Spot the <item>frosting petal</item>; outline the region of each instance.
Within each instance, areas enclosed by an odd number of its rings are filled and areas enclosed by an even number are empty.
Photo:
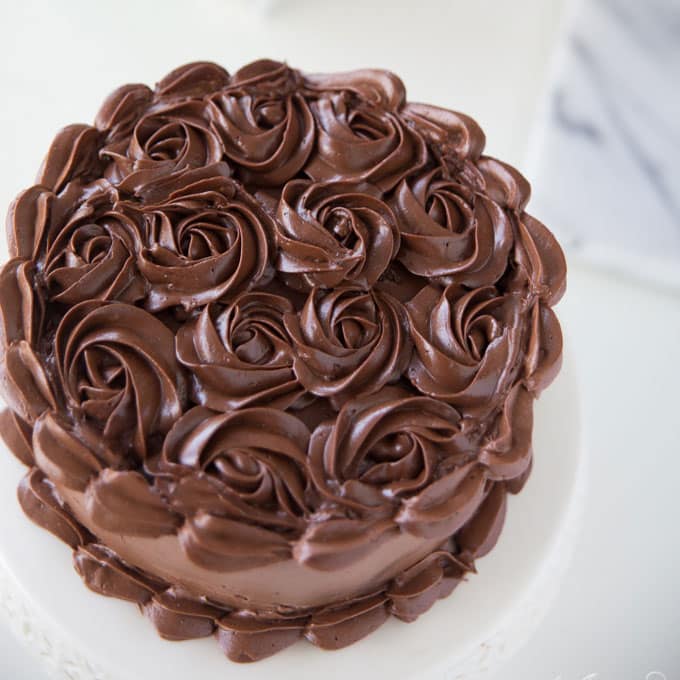
[[[303,630],[304,620],[258,620],[248,616],[230,615],[224,617],[218,621],[217,638],[220,645],[229,659],[236,662],[245,663],[261,660],[281,651],[301,638]]]
[[[5,263],[0,270],[0,349],[4,350],[13,343],[24,341],[31,345],[35,344],[39,337],[43,319],[43,311],[42,301],[35,294],[34,266],[32,262],[16,258]]]
[[[526,350],[525,369],[525,385],[530,392],[536,396],[551,383],[561,368],[563,347],[561,327],[553,310],[539,300],[534,306],[531,313],[531,333],[529,343]]]
[[[26,258],[26,259],[37,256],[39,246],[44,232],[48,229],[51,207],[54,197],[53,192],[39,185],[35,185],[19,194],[10,206],[7,217],[8,248],[11,257]]]
[[[100,164],[99,159],[99,148],[101,141],[101,133],[92,126],[76,124],[68,126],[61,130],[55,138],[48,152],[38,173],[36,183],[45,187],[57,193],[63,189],[67,183],[76,178],[93,174],[98,172]]]
[[[9,407],[22,419],[31,424],[44,412],[57,407],[53,391],[41,360],[27,341],[21,340],[12,343],[4,349],[4,354],[0,363],[0,393]]]
[[[476,513],[458,533],[456,539],[461,552],[461,558],[471,562],[489,553],[496,544],[504,523],[507,509],[507,493],[504,483],[495,483]]]
[[[518,213],[523,211],[530,197],[530,185],[524,176],[511,166],[491,157],[486,156],[479,159],[477,166],[483,176],[485,185],[485,191],[489,198],[502,207]]]
[[[162,588],[161,584],[123,565],[113,552],[105,546],[95,543],[89,543],[85,545],[80,545],[74,552],[74,567],[89,589],[98,593],[107,596],[130,601],[142,605],[149,601],[154,593]]]
[[[477,123],[470,117],[461,113],[426,104],[416,103],[407,103],[401,114],[404,119],[419,131],[439,158],[449,161],[456,161],[466,158],[478,160],[485,146],[485,135]]]
[[[139,119],[151,104],[153,93],[145,84],[127,84],[118,88],[111,93],[104,102],[98,112],[95,119],[95,127],[107,135],[107,142],[121,138],[130,133]]]
[[[96,524],[108,531],[136,536],[146,536],[155,537],[166,534],[174,534],[180,519],[171,512],[161,497],[153,491],[146,480],[139,472],[126,470],[120,471],[105,469],[100,472],[97,478],[88,485],[85,496],[86,510]]]
[[[455,533],[471,518],[481,503],[485,495],[486,479],[482,471],[476,463],[470,463],[456,468],[451,472],[432,483],[417,496],[405,500],[395,520],[403,529],[418,536],[430,538],[445,538]]]
[[[19,484],[17,495],[20,504],[24,512],[31,520],[57,537],[65,543],[74,548],[85,543],[89,540],[89,534],[86,529],[78,524],[67,510],[63,508],[50,481],[46,478],[40,470],[33,468],[26,475]]]
[[[201,638],[211,636],[215,631],[216,627],[215,620],[222,614],[221,610],[189,597],[178,588],[169,588],[161,592],[154,594],[151,599],[144,607],[144,613],[153,623],[161,637],[170,640],[184,640]]]
[[[38,419],[33,427],[32,444],[36,464],[48,478],[68,488],[81,491],[85,489],[92,478],[100,472],[106,464],[115,460],[114,454],[106,451],[97,441],[96,433],[81,429],[80,438],[63,419],[51,412],[47,412]]]
[[[341,569],[364,557],[381,542],[388,538],[390,531],[394,533],[394,525],[388,520],[368,520],[338,518],[310,524],[305,533],[296,544],[293,555],[297,561],[316,569],[331,571]]]
[[[348,646],[368,635],[382,625],[388,618],[387,598],[383,595],[378,595],[357,601],[348,607],[330,608],[318,612],[314,614],[305,634],[307,638],[322,649],[335,650]]]
[[[203,568],[225,572],[269,564],[290,558],[290,546],[284,537],[274,531],[205,513],[199,512],[196,516],[186,521],[178,534],[182,547],[192,562]]]
[[[406,93],[404,85],[400,78],[395,74],[389,71],[377,69],[362,69],[343,73],[309,74],[304,75],[305,87],[316,93],[325,93],[329,91],[343,91],[352,93],[362,100],[375,106],[395,111],[399,110],[405,102]]]
[[[32,427],[15,414],[11,409],[0,410],[0,438],[19,461],[29,467],[33,467],[34,461],[32,443]]]
[[[228,86],[230,82],[230,77],[227,71],[216,63],[205,61],[199,61],[186,64],[175,69],[165,76],[157,85],[155,89],[156,95],[160,98],[187,97],[201,97]]]
[[[488,469],[490,478],[498,480],[510,480],[521,476],[530,464],[532,455],[531,440],[533,425],[533,400],[530,394],[521,384],[517,384],[510,392],[497,419],[495,426],[495,433],[480,451],[479,459]]]
[[[550,306],[557,304],[566,290],[566,261],[563,253],[553,234],[539,221],[524,212],[518,223],[519,239],[515,254],[520,271],[525,278],[531,292],[538,296]]]
[[[456,559],[452,553],[446,550],[440,550],[431,553],[422,560],[411,567],[400,575],[388,591],[390,602],[390,613],[403,621],[410,622],[415,620],[432,606],[437,600],[448,596],[461,581],[468,568],[466,564]]]

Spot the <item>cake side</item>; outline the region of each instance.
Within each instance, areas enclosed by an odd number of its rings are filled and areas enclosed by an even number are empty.
[[[11,259],[0,272],[0,386],[9,408],[0,422],[4,440],[30,470],[18,493],[26,514],[73,547],[76,567],[91,589],[139,602],[164,637],[182,639],[216,633],[234,661],[258,660],[304,636],[324,649],[348,645],[380,625],[390,613],[409,622],[450,591],[494,544],[501,530],[508,493],[519,492],[531,469],[532,402],[560,369],[561,332],[552,308],[564,291],[566,267],[561,250],[547,228],[525,212],[530,186],[514,168],[483,154],[484,135],[472,118],[432,106],[407,102],[403,84],[390,72],[371,70],[325,75],[303,74],[281,63],[262,60],[230,75],[216,64],[196,63],[176,69],[154,88],[128,84],[111,93],[92,126],[71,125],[56,136],[34,185],[16,199],[7,218]]]

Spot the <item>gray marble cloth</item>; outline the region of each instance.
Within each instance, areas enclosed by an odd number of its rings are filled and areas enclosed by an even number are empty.
[[[562,43],[557,49],[549,93],[535,133],[529,159],[529,173],[534,185],[533,211],[556,232],[570,252],[607,267],[623,270],[659,283],[680,287],[680,0],[581,0],[574,5],[566,22]]]

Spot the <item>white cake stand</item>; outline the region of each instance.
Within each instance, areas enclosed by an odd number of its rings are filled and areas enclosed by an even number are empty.
[[[520,495],[510,499],[506,525],[496,548],[478,563],[478,572],[414,623],[407,625],[392,619],[367,638],[344,650],[324,653],[303,641],[268,659],[248,666],[227,661],[213,638],[174,644],[160,639],[150,623],[131,604],[96,595],[87,590],[72,567],[69,548],[25,518],[15,498],[15,488],[25,470],[4,449],[0,452],[0,615],[6,616],[14,632],[43,662],[49,674],[60,680],[262,680],[323,680],[377,678],[470,680],[498,667],[529,639],[547,610],[566,571],[579,524],[585,484],[585,469],[581,438],[580,403],[575,368],[567,356],[561,375],[536,404],[534,445],[535,458],[532,476]]]

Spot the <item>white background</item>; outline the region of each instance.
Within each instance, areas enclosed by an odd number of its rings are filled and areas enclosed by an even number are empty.
[[[0,0],[0,125],[3,133],[0,169],[0,210],[4,210],[15,193],[29,184],[56,129],[73,121],[91,121],[101,100],[117,84],[134,81],[153,83],[177,64],[196,59],[214,59],[232,70],[261,55],[284,59],[305,70],[337,70],[371,65],[392,68],[404,78],[411,99],[429,101],[472,113],[486,130],[489,152],[522,166],[532,123],[545,82],[549,56],[557,38],[562,3],[537,0],[459,2],[450,0],[313,2],[281,0],[271,13],[259,13],[253,4],[213,0],[114,3],[25,1],[7,4]],[[585,268],[572,259],[568,294],[558,310],[581,372],[590,475],[583,530],[566,583],[539,633],[495,680],[610,680],[644,680],[651,671],[663,672],[668,680],[680,679],[680,532],[677,525],[680,447],[678,443],[680,356],[680,296]],[[0,680],[43,680],[35,661],[0,629]]]

